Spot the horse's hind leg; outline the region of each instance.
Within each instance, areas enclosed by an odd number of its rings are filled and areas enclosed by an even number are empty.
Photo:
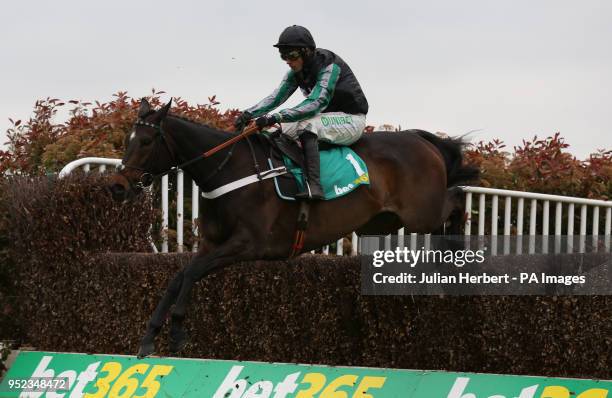
[[[397,214],[390,212],[382,212],[373,217],[364,225],[360,227],[355,231],[359,236],[364,235],[381,235],[394,234],[403,226],[402,221]]]
[[[448,235],[459,235],[461,232],[461,227],[464,215],[465,207],[463,199],[463,190],[459,187],[455,186],[448,189],[447,194],[446,202],[444,207],[442,228],[444,228],[445,223],[449,221],[449,226],[444,232]]]
[[[452,188],[440,190],[438,194],[429,196],[423,199],[419,203],[406,201],[402,202],[395,212],[405,228],[405,232],[441,235],[444,233],[444,225],[451,215],[458,211],[461,212],[463,208],[462,199],[462,190],[458,187],[452,187]]]

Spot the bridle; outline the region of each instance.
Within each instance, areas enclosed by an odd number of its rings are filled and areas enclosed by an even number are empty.
[[[138,126],[143,126],[153,128],[156,132],[153,138],[155,144],[155,148],[146,160],[145,165],[142,167],[126,164],[122,161],[120,168],[120,172],[125,169],[132,169],[142,172],[140,179],[137,183],[133,184],[137,189],[143,189],[151,185],[154,181],[154,180],[167,174],[184,165],[176,165],[178,162],[177,157],[168,144],[166,137],[161,124],[155,124],[140,118],[134,123],[134,129]],[[162,141],[172,160],[175,165],[166,171],[158,174],[151,174],[149,171],[158,151],[159,145],[157,145],[158,140]]]
[[[150,123],[139,117],[134,124],[134,128],[137,126],[143,126],[152,128],[156,130],[153,140],[161,139],[164,143],[167,150],[175,165],[169,168],[167,171],[155,174],[148,172],[150,164],[155,158],[157,150],[153,151],[145,163],[144,167],[125,164],[123,160],[122,161],[119,172],[125,169],[131,169],[141,171],[142,173],[138,182],[134,184],[128,179],[129,184],[139,189],[143,189],[151,185],[156,179],[183,168],[202,159],[206,158],[231,145],[230,149],[226,156],[210,175],[209,175],[201,182],[204,184],[214,177],[227,163],[233,154],[233,150],[236,143],[243,138],[247,139],[251,153],[254,162],[254,166],[258,176],[260,176],[260,169],[251,143],[248,136],[258,131],[257,127],[254,125],[246,128],[244,132],[240,131],[239,135],[232,138],[204,153],[184,163],[178,164],[178,156],[172,149],[168,142],[161,124]],[[155,148],[160,148],[157,144]]]

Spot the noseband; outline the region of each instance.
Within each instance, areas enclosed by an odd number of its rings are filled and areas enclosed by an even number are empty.
[[[153,138],[156,142],[159,138],[163,142],[175,165],[168,170],[154,175],[149,172],[151,164],[155,157],[155,151],[147,160],[144,167],[125,164],[122,160],[120,171],[126,169],[133,169],[142,172],[140,179],[134,186],[139,189],[143,189],[151,185],[155,179],[163,176],[178,168],[176,165],[178,163],[175,155],[168,144],[161,123],[159,125],[151,123],[139,118],[134,124],[134,129],[137,126],[143,126],[152,128],[156,130],[156,134]]]
[[[259,176],[259,168],[252,145],[247,136],[256,130],[253,129],[249,132],[233,138],[203,154],[181,164],[178,164],[178,158],[168,143],[161,124],[157,125],[138,118],[134,124],[134,127],[139,126],[151,127],[157,131],[153,140],[161,139],[165,144],[165,146],[175,165],[171,167],[166,171],[154,175],[149,172],[150,168],[150,162],[155,158],[154,154],[147,159],[144,167],[124,164],[122,160],[120,172],[124,169],[131,169],[141,171],[140,181],[135,184],[128,180],[130,184],[139,189],[143,189],[151,185],[156,179],[176,170],[181,169],[191,164],[210,156],[218,151],[231,145],[230,149],[223,160],[220,163],[203,181],[205,183],[211,179],[222,170],[232,156],[234,147],[237,141],[246,137],[252,154],[256,171]]]

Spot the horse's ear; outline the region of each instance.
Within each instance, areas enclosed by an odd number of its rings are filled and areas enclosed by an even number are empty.
[[[151,111],[151,108],[149,102],[145,99],[147,98],[142,98],[141,100],[139,109],[138,114],[139,117],[143,117]]]
[[[154,121],[158,123],[162,121],[167,115],[172,103],[172,99],[170,99],[170,100],[164,107],[157,111],[157,112],[154,117]]]
[[[162,108],[161,112],[164,118],[166,116],[168,112],[171,107],[172,103],[172,97],[169,102]]]

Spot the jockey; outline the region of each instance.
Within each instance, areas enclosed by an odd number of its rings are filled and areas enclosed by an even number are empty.
[[[279,49],[281,58],[287,63],[290,69],[284,77],[279,87],[271,94],[255,105],[242,112],[235,121],[236,128],[241,129],[254,117],[260,129],[280,123],[284,134],[300,141],[304,153],[306,182],[304,190],[296,195],[298,199],[323,200],[323,191],[320,184],[320,168],[318,140],[340,145],[350,145],[360,138],[366,125],[366,115],[368,111],[368,102],[355,76],[348,65],[340,57],[328,50],[317,48],[310,32],[302,26],[293,25],[285,29],[274,46]],[[292,108],[268,115],[268,113],[282,104],[299,88],[306,97],[304,101]]]

